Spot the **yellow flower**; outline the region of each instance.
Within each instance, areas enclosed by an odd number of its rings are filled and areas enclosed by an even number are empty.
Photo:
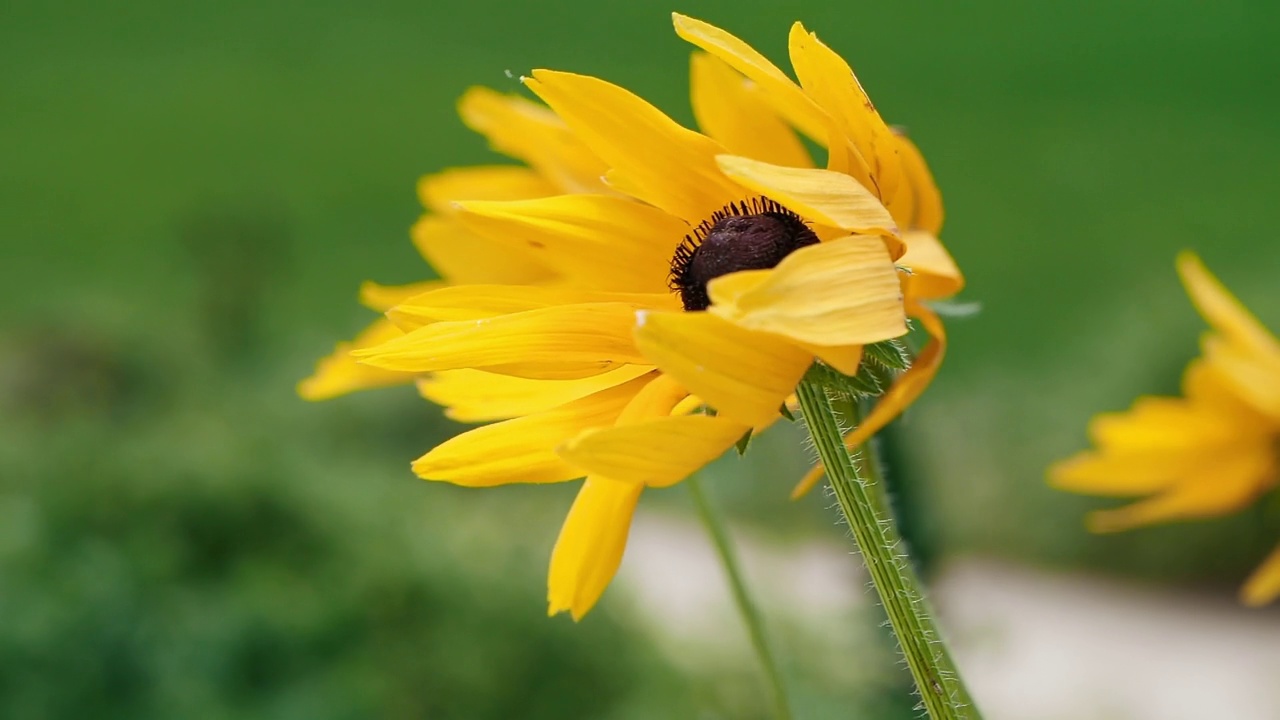
[[[1202,336],[1202,356],[1188,365],[1182,380],[1183,397],[1144,397],[1137,400],[1129,412],[1098,415],[1090,425],[1090,434],[1097,448],[1061,462],[1050,469],[1050,482],[1061,489],[1098,495],[1146,498],[1122,508],[1091,513],[1087,523],[1094,532],[1111,532],[1159,522],[1219,516],[1239,511],[1280,481],[1277,454],[1280,445],[1280,343],[1205,268],[1193,253],[1180,254],[1177,266],[1190,298],[1211,329]],[[1245,584],[1241,593],[1244,602],[1254,606],[1268,603],[1280,594],[1280,550],[1272,554]]]
[[[386,313],[396,336],[352,349],[363,365],[399,378],[420,377],[419,390],[459,421],[498,421],[454,437],[415,461],[413,471],[425,478],[469,486],[566,481],[586,476],[552,553],[548,610],[580,617],[594,605],[620,565],[632,514],[643,488],[671,486],[723,453],[747,432],[770,426],[815,357],[848,374],[856,372],[864,345],[903,335],[908,312],[921,319],[935,339],[877,409],[882,425],[926,385],[941,355],[942,328],[923,302],[958,290],[960,275],[935,236],[942,217],[936,189],[915,147],[881,120],[844,61],[797,24],[790,39],[800,86],[739,40],[710,25],[676,15],[676,32],[707,52],[693,58],[693,105],[703,133],[690,131],[627,90],[592,77],[538,69],[522,81],[550,107],[559,142],[510,128],[498,143],[494,126],[480,127],[499,150],[525,161],[546,181],[562,152],[584,150],[598,171],[590,177],[575,173],[549,193],[496,197],[479,185],[450,187],[427,216],[461,231],[448,247],[467,254],[468,266],[443,274],[452,284],[395,301]],[[464,279],[461,272],[526,259],[544,275],[528,280]],[[829,149],[827,169],[815,168],[794,129]],[[456,246],[483,241],[471,251]]]

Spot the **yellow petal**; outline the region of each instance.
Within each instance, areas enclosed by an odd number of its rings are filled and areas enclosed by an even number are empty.
[[[316,401],[328,399],[358,390],[387,386],[411,382],[414,378],[413,374],[383,369],[361,364],[350,354],[353,350],[371,347],[401,336],[403,332],[385,318],[379,318],[350,342],[339,343],[332,354],[320,360],[313,374],[299,383],[297,387],[298,394],[306,400]]]
[[[555,110],[583,141],[612,168],[611,172],[627,178],[628,188],[637,197],[695,225],[730,202],[742,199],[743,192],[717,170],[715,156],[723,152],[721,146],[709,138],[680,126],[656,108],[625,89],[593,77],[536,69],[532,78],[524,78],[525,84]]]
[[[763,95],[757,84],[745,78],[719,58],[696,51],[691,58],[691,91],[693,111],[701,131],[718,142],[730,153],[780,165],[794,167],[813,167],[810,155],[792,129],[778,117]]]
[[[1270,554],[1248,579],[1242,589],[1240,596],[1243,603],[1251,607],[1259,607],[1273,602],[1280,593],[1280,547]]]
[[[801,248],[787,256],[774,269],[733,273],[716,278],[707,285],[712,304],[708,311],[746,329],[777,334],[802,343],[824,346],[842,346],[873,343],[906,334],[907,330],[901,287],[896,270],[880,238],[868,236],[852,236]]]
[[[810,97],[777,67],[743,41],[721,29],[699,20],[673,13],[673,25],[678,36],[723,61],[759,85],[777,112],[803,133],[819,143],[826,144],[828,120],[824,113]]]
[[[726,452],[750,427],[722,417],[700,415],[661,418],[609,428],[588,430],[559,447],[560,456],[591,473],[654,487],[665,487],[680,481]]]
[[[909,269],[911,273],[904,282],[904,293],[918,302],[949,297],[959,292],[964,287],[964,279],[959,269],[943,245],[934,235],[921,231],[909,231],[902,236],[906,244],[906,253],[898,260],[898,264]]]
[[[475,166],[450,169],[422,177],[418,183],[418,194],[423,206],[436,213],[447,214],[452,213],[452,203],[461,200],[517,200],[551,196],[559,193],[557,187],[529,168],[517,166]]]
[[[396,286],[389,286],[367,281],[360,286],[360,302],[367,307],[376,311],[383,312],[400,303],[410,298],[446,286],[443,282],[435,280]]]
[[[805,92],[817,102],[867,163],[870,171],[869,176],[854,175],[866,187],[887,206],[892,206],[902,174],[898,151],[898,141],[879,115],[848,64],[838,55],[797,22],[793,25],[789,37],[789,50],[792,64]]]
[[[553,273],[527,252],[480,236],[468,230],[453,219],[436,216],[424,216],[412,227],[411,234],[414,245],[435,270],[440,277],[454,283],[485,283],[516,284],[537,283],[551,278]]]
[[[470,229],[496,241],[515,245],[574,283],[588,288],[638,292],[666,293],[672,253],[690,230],[684,222],[656,208],[621,197],[594,195],[573,195],[518,202],[458,202],[459,220]]]
[[[445,415],[458,422],[477,422],[504,419],[539,413],[634,379],[652,370],[652,366],[627,365],[593,377],[568,380],[534,380],[470,369],[443,371],[417,381],[419,392],[427,399],[447,408]]]
[[[572,368],[573,376],[584,377],[600,374],[623,364],[645,364],[649,362],[637,350],[631,336],[636,311],[632,306],[620,303],[598,303],[544,308],[470,321],[442,322],[427,325],[381,345],[353,353],[361,360],[376,367],[413,372],[429,372],[465,368],[483,369],[501,366],[504,372],[525,377],[546,377],[545,366]]]
[[[846,375],[852,376],[857,373],[863,354],[863,345],[858,345],[827,347],[812,345],[803,345],[803,347],[829,366]]]
[[[548,583],[548,615],[568,611],[575,621],[580,620],[596,603],[615,574],[622,560],[633,515],[643,486],[590,476],[584,483],[566,519],[552,553]]]
[[[812,361],[812,354],[782,339],[745,330],[708,313],[649,313],[637,318],[635,337],[638,347],[649,360],[724,416],[747,425],[761,425],[776,416],[782,403],[792,392]]]
[[[1237,437],[1238,429],[1232,424],[1225,422],[1222,416],[1206,411],[1182,398],[1139,397],[1127,412],[1101,414],[1094,417],[1089,424],[1089,435],[1098,446],[1108,449],[1128,451],[1145,450],[1173,451],[1190,447],[1210,447],[1232,442]]]
[[[561,193],[589,193],[608,192],[601,180],[607,165],[589,149],[556,115],[546,108],[517,95],[501,94],[487,88],[473,87],[464,94],[459,103],[459,113],[469,127],[487,137],[493,149],[526,162]],[[478,196],[472,199],[489,199]]]
[[[1168,521],[1219,516],[1238,511],[1249,504],[1274,483],[1274,463],[1269,445],[1263,444],[1251,449],[1240,448],[1237,452],[1218,457],[1211,467],[1197,469],[1196,475],[1156,496],[1118,509],[1092,512],[1086,523],[1092,532],[1115,532],[1139,526]]]
[[[872,193],[848,175],[827,170],[781,167],[739,156],[721,155],[716,159],[726,175],[751,190],[773,199],[809,220],[857,234],[894,236],[898,231],[888,211]],[[887,236],[885,241],[891,243],[895,258],[901,255],[900,240]]]
[[[877,401],[876,405],[863,421],[845,438],[845,445],[851,449],[858,448],[899,415],[924,392],[935,376],[945,354],[946,342],[945,328],[935,313],[923,306],[909,306],[908,310],[913,317],[919,318],[932,339],[919,353],[912,364]],[[792,499],[797,498],[808,492],[823,476],[823,467],[819,465],[809,471],[792,492]]]
[[[1251,404],[1244,400],[1236,390],[1232,381],[1222,368],[1201,357],[1189,363],[1184,372],[1182,382],[1183,393],[1187,400],[1204,412],[1222,418],[1222,424],[1237,427],[1237,432],[1246,433],[1250,428],[1263,433],[1270,432],[1271,421]]]
[[[554,451],[558,445],[588,428],[611,426],[628,402],[651,378],[642,377],[601,391],[548,411],[480,427],[458,435],[437,446],[413,463],[413,471],[424,479],[446,481],[470,487],[485,487],[511,483],[543,483],[564,481],[584,476],[585,472],[562,459]]]
[[[910,187],[913,198],[912,217],[906,222],[906,226],[935,236],[940,233],[944,217],[944,212],[941,196],[933,177],[923,156],[914,143],[904,135],[898,135],[899,152],[904,174],[904,183]]]
[[[1240,399],[1271,419],[1271,423],[1280,423],[1280,356],[1274,356],[1245,345],[1243,341],[1226,339],[1222,336],[1210,333],[1202,339],[1202,349],[1205,360],[1219,372]]]
[[[1187,291],[1199,312],[1211,326],[1232,341],[1262,355],[1280,358],[1280,343],[1205,267],[1194,253],[1185,250],[1177,256],[1177,267]]]
[[[1189,467],[1202,465],[1204,459],[1195,452],[1173,452],[1148,451],[1144,452],[1110,453],[1084,452],[1055,464],[1049,470],[1049,481],[1052,486],[1062,490],[1079,493],[1121,497],[1146,495],[1165,490],[1185,477]]]
[[[635,309],[679,309],[679,301],[669,292],[654,294],[592,291],[563,285],[545,286],[493,285],[472,284],[440,288],[408,298],[390,309],[387,315],[406,332],[435,322],[475,320],[543,308],[584,304],[619,303]]]

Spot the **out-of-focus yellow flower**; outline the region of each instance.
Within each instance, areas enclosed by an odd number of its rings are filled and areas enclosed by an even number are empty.
[[[1183,397],[1140,397],[1128,412],[1097,415],[1089,427],[1096,450],[1079,454],[1052,467],[1048,475],[1053,486],[1078,493],[1146,498],[1118,509],[1093,512],[1087,522],[1094,532],[1111,532],[1161,522],[1218,516],[1237,512],[1280,481],[1277,454],[1280,449],[1280,342],[1209,273],[1193,253],[1180,254],[1177,267],[1192,301],[1211,329],[1202,336],[1202,356],[1188,365],[1182,380]],[[1272,554],[1245,584],[1240,595],[1248,605],[1263,605],[1280,595],[1280,550]]]
[[[418,244],[449,284],[415,294],[377,287],[388,318],[323,363],[315,378],[337,377],[339,389],[418,377],[420,391],[459,421],[497,421],[446,441],[413,463],[417,475],[468,486],[565,481],[587,476],[552,552],[548,609],[580,617],[596,603],[621,561],[632,514],[642,489],[676,484],[751,431],[770,425],[815,357],[847,374],[856,373],[864,345],[903,335],[908,312],[921,318],[935,340],[876,409],[882,425],[926,385],[941,355],[942,328],[923,302],[958,290],[961,276],[936,238],[942,210],[932,180],[914,146],[883,123],[844,61],[797,24],[790,37],[799,86],[739,40],[710,25],[676,15],[677,33],[705,50],[693,58],[693,106],[704,133],[691,132],[624,88],[587,76],[538,69],[522,81],[551,109],[474,90],[498,109],[471,126],[487,134],[498,150],[529,163],[529,168],[459,170],[424,180],[423,198],[440,230],[435,244]],[[540,187],[505,193],[482,174],[517,173]],[[828,148],[828,168],[816,168],[794,129]],[[508,272],[528,267],[533,277],[474,277],[493,268]],[[438,257],[459,259],[441,267]]]

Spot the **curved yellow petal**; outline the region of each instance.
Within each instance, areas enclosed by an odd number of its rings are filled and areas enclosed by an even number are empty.
[[[922,154],[914,143],[903,134],[898,134],[899,156],[901,160],[904,174],[904,183],[910,187],[912,196],[912,215],[906,226],[935,236],[940,233],[944,218],[944,211],[941,196],[932,174]]]
[[[538,483],[559,482],[581,477],[587,473],[556,455],[555,448],[561,443],[588,428],[611,426],[632,397],[650,381],[650,377],[642,377],[579,399],[548,411],[479,427],[456,436],[437,446],[413,463],[413,471],[423,479],[444,481],[471,487],[485,487],[511,483]]]
[[[421,282],[395,286],[382,285],[371,281],[367,281],[361,285],[359,295],[361,303],[372,310],[383,312],[408,299],[436,289],[444,288],[446,283],[436,280],[430,280]]]
[[[1237,427],[1223,421],[1223,417],[1205,411],[1182,398],[1158,397],[1138,397],[1127,412],[1105,413],[1094,416],[1089,425],[1089,436],[1101,449],[1130,451],[1141,450],[1174,451],[1191,447],[1215,446],[1233,441],[1238,435]]]
[[[638,316],[635,337],[637,345],[646,358],[723,415],[746,425],[762,425],[778,415],[781,404],[792,392],[812,361],[812,354],[783,339],[746,330],[708,313],[646,313]]]
[[[1276,548],[1263,562],[1247,580],[1241,590],[1240,596],[1243,603],[1251,607],[1259,607],[1273,602],[1280,593],[1280,548]]]
[[[879,399],[870,413],[845,439],[845,445],[851,449],[858,448],[899,415],[923,393],[935,376],[945,354],[946,342],[945,328],[938,316],[925,306],[908,306],[909,313],[914,317],[919,318],[932,339],[919,353],[912,364]],[[797,498],[808,492],[823,477],[823,467],[819,465],[810,470],[792,491],[792,499]]]
[[[425,326],[376,347],[355,351],[354,356],[375,367],[414,372],[429,372],[465,368],[485,369],[500,365],[505,373],[534,378],[545,377],[544,366],[568,366],[578,378],[596,375],[623,364],[648,364],[646,358],[638,352],[631,335],[635,313],[634,307],[620,303],[597,303],[544,308],[470,321],[440,322]]]
[[[643,486],[599,477],[588,477],[574,501],[552,552],[548,582],[548,615],[568,611],[575,621],[580,620],[596,603],[612,579],[621,563],[633,515]]]
[[[866,162],[869,175],[855,174],[855,178],[867,188],[888,207],[892,208],[902,174],[896,138],[882,119],[847,63],[838,55],[797,22],[793,26],[789,35],[789,48],[792,65],[805,92],[816,101]]]
[[[510,202],[458,202],[459,219],[466,227],[495,241],[516,245],[575,284],[589,288],[636,292],[666,293],[672,254],[690,229],[686,223],[661,210],[623,197],[595,195],[566,195],[535,200]]]
[[[609,191],[601,180],[607,166],[549,109],[520,96],[499,93],[487,88],[473,87],[462,96],[457,107],[465,124],[488,139],[493,149],[526,162],[561,193],[596,193]],[[472,199],[490,199],[479,196]]]
[[[411,237],[415,246],[440,277],[454,283],[479,283],[524,284],[542,282],[553,277],[553,272],[531,255],[518,248],[513,248],[481,236],[465,228],[454,219],[437,216],[424,216],[412,227]]]
[[[1239,398],[1270,419],[1272,423],[1280,423],[1280,356],[1274,356],[1254,349],[1239,341],[1234,341],[1222,335],[1208,333],[1202,340],[1202,349],[1205,361],[1217,370]]]
[[[386,314],[402,329],[409,331],[435,322],[475,320],[542,308],[586,304],[617,303],[626,305],[634,309],[679,309],[679,301],[669,292],[648,294],[594,291],[559,285],[532,286],[471,284],[439,288],[410,297],[391,308]]]
[[[386,318],[379,318],[351,341],[339,343],[332,354],[319,360],[313,374],[297,384],[297,392],[304,399],[314,401],[330,399],[350,392],[411,382],[415,376],[409,373],[384,369],[361,364],[350,354],[353,350],[372,347],[401,336],[403,332]]]
[[[417,380],[418,390],[425,398],[446,408],[446,416],[458,422],[477,422],[505,419],[543,412],[602,390],[628,382],[651,371],[653,367],[642,365],[625,365],[608,372],[587,378],[566,380],[536,380],[471,369],[443,371]]]
[[[852,236],[800,248],[786,257],[774,269],[733,273],[716,278],[707,285],[712,304],[707,311],[746,329],[776,334],[801,343],[824,346],[840,346],[868,344],[903,335],[907,330],[901,285],[893,262],[879,237]]]
[[[420,200],[425,207],[434,212],[447,215],[452,212],[452,203],[461,200],[517,200],[551,196],[559,193],[557,186],[549,182],[531,168],[518,166],[475,166],[449,169],[424,176],[418,182],[417,189]]]
[[[958,267],[944,246],[933,234],[921,231],[908,231],[902,235],[906,245],[906,253],[898,260],[898,264],[909,269],[912,273],[904,280],[904,291],[907,296],[917,301],[925,301],[949,297],[959,292],[964,286],[964,279]]]
[[[757,84],[745,78],[719,58],[702,52],[694,52],[691,57],[691,94],[693,111],[699,127],[707,135],[721,144],[728,152],[779,165],[794,167],[812,167],[813,163],[809,153],[789,125],[781,120],[763,96]]]
[[[1234,453],[1218,456],[1215,462],[1198,470],[1196,475],[1158,495],[1118,509],[1092,512],[1086,520],[1090,531],[1101,533],[1114,532],[1165,521],[1219,516],[1238,511],[1250,503],[1274,483],[1275,464],[1269,444],[1263,444],[1251,449],[1240,448]]]
[[[868,235],[884,235],[894,258],[901,256],[901,241],[895,237],[898,231],[895,222],[888,211],[870,191],[846,174],[819,169],[782,167],[738,156],[720,155],[716,159],[725,174],[750,190],[769,197],[809,220],[857,234]]]
[[[724,151],[719,144],[707,137],[682,127],[653,106],[623,88],[593,77],[545,70],[534,70],[532,78],[522,78],[526,85],[553,108],[586,144],[611,167],[611,173],[626,177],[628,190],[637,197],[695,225],[730,202],[742,199],[743,192],[718,171],[714,157]]]
[[[1183,479],[1190,468],[1200,466],[1204,458],[1194,452],[1139,451],[1118,453],[1084,452],[1052,465],[1048,472],[1049,482],[1054,488],[1077,493],[1122,497],[1146,495],[1166,490]]]
[[[746,43],[726,31],[691,17],[673,13],[673,25],[678,36],[723,61],[759,85],[777,112],[808,137],[825,145],[827,141],[828,119],[815,102],[780,69]]]
[[[1187,291],[1197,309],[1209,325],[1233,342],[1238,343],[1260,354],[1280,359],[1280,342],[1222,285],[1220,281],[1207,270],[1197,255],[1189,251],[1182,251],[1177,258],[1177,268]]]
[[[588,430],[569,440],[558,449],[560,456],[591,473],[654,487],[665,487],[679,482],[721,455],[738,441],[750,427],[723,417],[702,414],[660,418],[612,427]]]

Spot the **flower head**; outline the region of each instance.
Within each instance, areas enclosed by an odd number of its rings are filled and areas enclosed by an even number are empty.
[[[1098,415],[1089,426],[1096,450],[1079,454],[1050,468],[1051,484],[1073,492],[1143,499],[1121,508],[1093,512],[1087,522],[1094,532],[1111,532],[1162,522],[1220,516],[1242,509],[1280,481],[1280,343],[1204,267],[1195,254],[1183,253],[1177,260],[1179,273],[1192,301],[1210,327],[1201,340],[1202,355],[1187,366],[1182,382],[1183,397],[1140,397],[1128,412]],[[1280,594],[1280,554],[1277,550],[1245,584],[1241,598],[1250,605],[1266,604]]]
[[[686,129],[631,92],[594,77],[537,69],[522,81],[547,107],[477,89],[462,101],[463,116],[499,150],[527,163],[528,167],[457,170],[424,179],[421,191],[429,213],[415,229],[415,241],[445,281],[434,286],[372,291],[388,317],[323,364],[302,392],[416,379],[422,393],[460,421],[495,421],[438,445],[412,465],[418,476],[470,486],[586,479],[553,551],[549,584],[550,610],[582,615],[596,602],[620,563],[632,514],[643,488],[674,485],[755,430],[770,426],[815,358],[846,374],[856,373],[864,345],[904,335],[908,315],[921,318],[934,340],[858,432],[874,432],[924,388],[941,358],[942,327],[923,302],[958,291],[961,277],[936,236],[943,215],[935,186],[915,146],[885,124],[842,59],[797,24],[790,39],[799,85],[745,44],[711,25],[676,15],[676,32],[703,50],[692,58],[693,104],[702,132]],[[816,168],[795,131],[827,148],[827,168]]]

